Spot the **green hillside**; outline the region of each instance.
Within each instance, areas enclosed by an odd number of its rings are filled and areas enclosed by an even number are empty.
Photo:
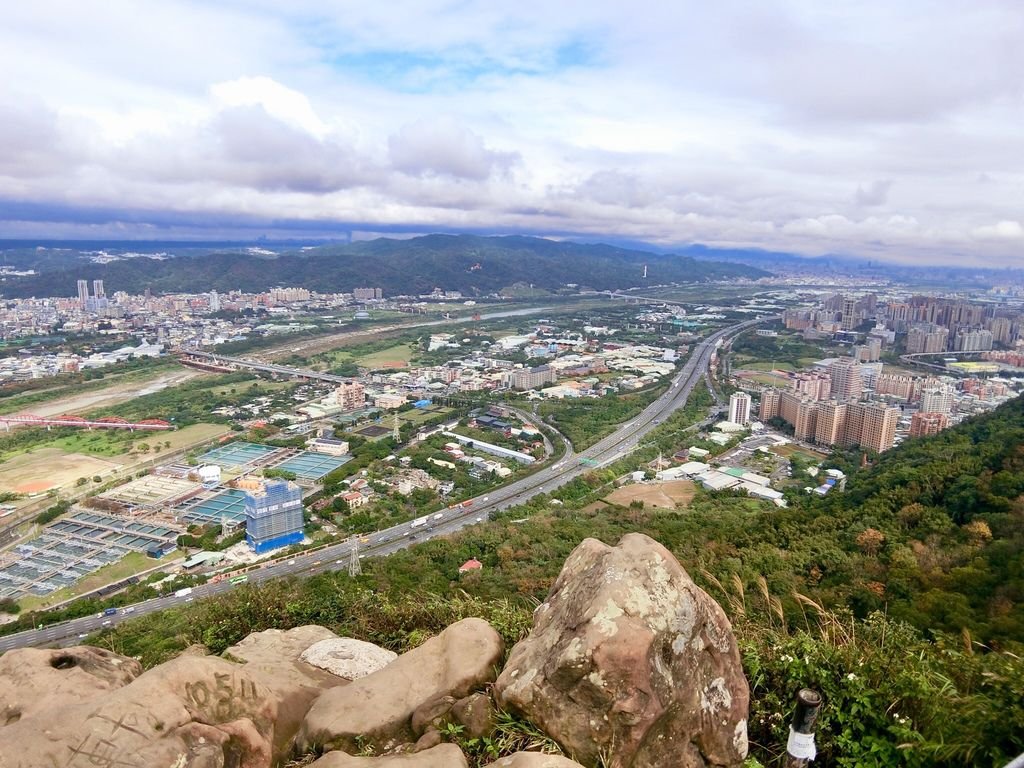
[[[327,246],[280,254],[255,255],[234,252],[179,256],[162,260],[140,259],[53,269],[33,276],[7,280],[3,294],[9,297],[68,295],[79,279],[103,279],[109,290],[169,292],[238,289],[255,292],[279,285],[300,286],[322,292],[339,292],[362,286],[382,287],[386,295],[417,295],[441,287],[474,295],[490,293],[519,283],[546,290],[559,289],[572,282],[600,290],[679,282],[695,282],[731,278],[756,278],[769,274],[753,267],[597,245],[586,245],[526,237],[484,237],[464,235],[431,235],[407,240],[382,239],[339,246]],[[644,264],[649,276],[643,279]]]

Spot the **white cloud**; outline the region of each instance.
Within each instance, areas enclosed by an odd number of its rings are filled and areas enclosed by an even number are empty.
[[[977,237],[985,239],[1012,240],[1019,240],[1024,239],[1024,226],[1018,221],[1003,220],[993,225],[986,225],[975,229],[974,233]]]
[[[482,180],[497,172],[506,172],[517,158],[514,153],[500,152],[487,148],[482,138],[452,118],[441,118],[433,120],[421,120],[404,126],[387,140],[391,164],[398,170],[411,175],[447,175],[459,178]]]
[[[921,0],[833,5],[780,0],[755,8],[739,0],[716,3],[642,1],[627,8],[611,0],[500,3],[397,0],[393,3],[247,0],[202,5],[182,0],[112,0],[97,7],[42,0],[6,9],[0,44],[0,200],[69,211],[62,232],[73,226],[75,209],[103,207],[112,223],[123,210],[137,231],[166,215],[178,221],[294,220],[360,226],[468,227],[634,237],[664,244],[691,242],[955,261],[1004,259],[1006,244],[1022,239],[1019,202],[1024,194],[1024,104],[1017,75],[1024,67],[1024,14],[1015,0],[986,0],[960,5]],[[0,221],[0,234],[25,234],[26,224]]]

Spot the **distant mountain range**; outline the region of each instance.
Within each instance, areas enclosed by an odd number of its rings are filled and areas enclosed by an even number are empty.
[[[601,290],[670,283],[688,283],[737,278],[755,279],[771,274],[757,267],[597,244],[582,244],[519,236],[429,235],[405,240],[383,238],[364,242],[301,248],[204,249],[184,244],[159,249],[167,258],[130,258],[99,264],[91,261],[83,244],[75,244],[79,259],[65,251],[59,260],[40,252],[37,260],[23,250],[10,264],[33,265],[40,274],[4,279],[0,291],[7,298],[74,295],[77,279],[103,279],[108,294],[120,290],[139,294],[149,287],[154,293],[244,290],[255,293],[279,285],[298,286],[321,292],[337,292],[365,286],[381,287],[387,295],[420,295],[439,287],[472,296],[491,293],[520,283],[540,289],[555,290],[570,284]],[[132,249],[143,253],[145,244],[131,244]]]

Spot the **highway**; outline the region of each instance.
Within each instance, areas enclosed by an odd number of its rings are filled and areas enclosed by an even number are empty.
[[[633,450],[676,409],[685,405],[694,387],[703,380],[718,341],[776,317],[772,316],[748,321],[719,330],[697,345],[666,391],[653,403],[610,435],[582,452],[574,453],[566,440],[566,454],[553,464],[509,485],[498,488],[469,502],[470,506],[445,509],[432,513],[426,523],[415,528],[405,523],[360,537],[357,543],[361,557],[383,556],[431,538],[447,535],[487,519],[491,513],[521,504],[536,495],[549,492],[583,474],[613,463]],[[170,595],[151,599],[119,609],[115,616],[93,615],[0,638],[0,652],[19,647],[71,644],[91,633],[132,618],[226,592],[239,585],[224,581],[194,587],[188,595]],[[300,554],[249,572],[247,582],[255,584],[289,575],[307,575],[347,569],[354,538],[321,549]]]

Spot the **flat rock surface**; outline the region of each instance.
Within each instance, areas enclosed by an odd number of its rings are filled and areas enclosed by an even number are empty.
[[[168,768],[211,768],[229,765],[239,768],[270,768],[274,759],[273,740],[277,711],[277,697],[238,665],[215,657],[181,657],[149,670],[124,687],[109,692],[101,698],[56,707],[47,711],[45,717],[27,718],[0,729],[0,768]]]
[[[561,756],[544,754],[535,752],[518,752],[489,764],[484,768],[582,768],[579,763]]]
[[[371,643],[350,638],[330,638],[315,643],[306,649],[300,656],[302,661],[347,680],[356,680],[378,671],[399,657],[396,653]]]
[[[0,657],[0,728],[61,706],[86,701],[127,685],[142,673],[142,668],[138,661],[104,649],[88,646],[80,646],[63,649],[43,649],[27,648],[11,650]]]
[[[452,744],[442,744],[435,747],[413,754],[392,755],[377,757],[356,757],[340,751],[329,752],[312,764],[311,768],[468,768],[467,761],[460,749]]]

